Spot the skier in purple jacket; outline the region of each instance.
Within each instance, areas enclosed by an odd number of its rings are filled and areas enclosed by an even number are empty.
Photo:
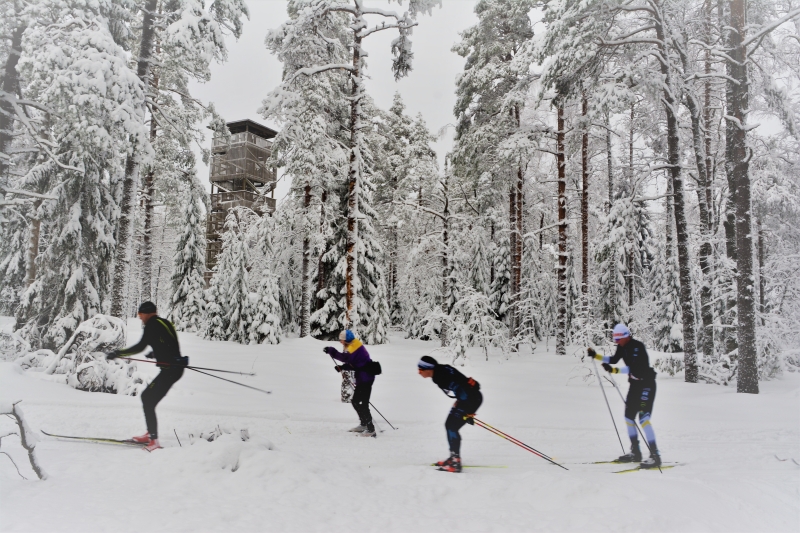
[[[345,349],[341,353],[333,347],[326,347],[322,350],[333,358],[345,364],[335,366],[336,371],[349,370],[355,371],[356,381],[355,390],[351,402],[360,419],[360,424],[350,430],[360,436],[369,437],[376,437],[375,429],[369,405],[372,387],[375,379],[374,375],[365,369],[372,361],[368,352],[360,340],[355,338],[354,333],[350,330],[345,330],[340,333],[339,339]]]

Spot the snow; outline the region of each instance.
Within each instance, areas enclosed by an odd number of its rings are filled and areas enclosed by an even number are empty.
[[[567,472],[475,426],[462,429],[464,464],[507,467],[466,469],[461,476],[440,472],[427,465],[448,455],[443,424],[451,402],[429,381],[418,377],[414,363],[439,343],[407,340],[393,332],[390,344],[367,347],[382,366],[371,401],[398,428],[395,432],[373,411],[382,433],[375,439],[359,438],[346,431],[358,421],[350,405],[339,402],[340,381],[319,340],[290,338],[278,345],[251,346],[204,340],[194,334],[180,333],[182,349],[195,366],[257,372],[257,377],[223,375],[273,393],[266,395],[189,371],[158,407],[161,440],[165,448],[149,454],[134,448],[59,440],[41,436],[35,452],[49,479],[37,482],[23,454],[14,455],[25,482],[4,459],[0,466],[0,508],[3,531],[208,531],[723,531],[797,531],[800,520],[800,466],[786,458],[800,459],[800,376],[786,372],[782,378],[760,383],[760,395],[736,394],[734,387],[683,383],[683,377],[659,375],[653,422],[664,460],[685,463],[671,470],[612,475],[620,466],[575,464],[613,458],[621,453],[595,378],[581,380],[585,370],[574,356],[557,357],[542,345],[533,353],[485,359],[473,348],[462,371],[480,382],[485,401],[477,416],[568,466]],[[145,430],[139,397],[82,392],[21,370],[13,362],[0,362],[0,388],[3,398],[21,399],[31,429],[73,435],[128,438]],[[623,427],[620,397],[609,388],[607,393],[619,427]],[[128,341],[136,341],[141,333],[131,320]],[[215,431],[221,436],[211,442],[198,438]],[[20,445],[4,437],[4,452]]]

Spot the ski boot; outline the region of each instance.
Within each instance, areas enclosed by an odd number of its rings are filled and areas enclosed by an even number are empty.
[[[151,441],[151,437],[149,433],[149,432],[146,433],[140,436],[136,436],[131,438],[131,441],[142,444],[147,444]]]
[[[146,451],[151,452],[162,448],[159,443],[157,439],[151,439],[143,449]]]
[[[368,424],[365,430],[359,433],[357,433],[358,436],[365,437],[376,437],[376,432],[373,424]]]
[[[616,459],[616,462],[621,463],[625,463],[642,462],[642,455],[639,446],[638,440],[636,441],[632,441],[631,452],[623,455]]]
[[[365,431],[366,429],[367,431],[367,426],[362,424],[359,425],[348,430],[350,432],[360,433]]]
[[[649,458],[644,460],[640,464],[640,468],[645,469],[649,469],[656,468],[660,467],[662,463],[661,461],[660,454],[654,443],[650,445],[651,450],[651,454]]]
[[[462,472],[462,465],[460,457],[456,454],[452,454],[447,460],[437,463],[438,470],[443,471],[454,473],[458,473]]]

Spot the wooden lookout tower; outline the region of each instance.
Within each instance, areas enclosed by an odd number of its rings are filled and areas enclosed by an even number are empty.
[[[272,149],[271,139],[277,135],[276,131],[250,120],[241,120],[227,123],[231,136],[230,143],[226,144],[224,137],[215,137],[212,142],[212,153],[210,169],[211,195],[211,207],[207,221],[207,245],[205,282],[209,283],[222,246],[221,238],[228,209],[240,206],[247,207],[257,211],[271,213],[275,210],[274,190],[276,185],[276,170],[266,165]]]

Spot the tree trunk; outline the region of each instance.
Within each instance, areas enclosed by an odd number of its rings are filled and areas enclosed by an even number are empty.
[[[678,102],[673,93],[672,74],[668,65],[661,60],[661,72],[664,79],[663,101],[667,120],[667,130],[669,174],[673,189],[673,200],[679,268],[681,314],[682,314],[685,376],[685,382],[696,383],[698,378],[698,371],[695,348],[695,323],[691,281],[691,269],[689,253],[689,242],[684,205],[683,182],[680,164],[679,124],[676,113]],[[657,16],[653,19],[658,40],[659,51],[665,60],[670,57],[666,42],[663,21]]]
[[[762,315],[766,312],[765,283],[764,272],[765,256],[764,233],[760,216],[756,221],[757,225],[758,241],[759,294],[759,311]],[[763,316],[762,318],[761,325],[765,324]]]
[[[322,308],[324,304],[324,300],[319,297],[319,295],[326,285],[326,275],[325,264],[323,260],[327,250],[324,249],[320,252],[318,260],[317,283],[315,298],[315,310],[318,310]],[[326,205],[328,195],[327,190],[323,189],[321,196],[320,209],[320,233],[324,235],[325,217],[325,203]]]
[[[134,146],[134,152],[127,156],[123,181],[123,197],[120,206],[120,216],[116,244],[112,299],[110,314],[119,318],[126,318],[124,309],[127,277],[130,261],[131,229],[133,207],[139,170],[139,158]],[[151,57],[155,35],[154,20],[154,15],[157,5],[157,0],[146,0],[143,11],[142,32],[137,69],[137,75],[142,82],[145,93],[147,92]],[[142,122],[145,115],[145,102],[141,101],[139,106]]]
[[[606,113],[606,135],[605,139],[606,143],[607,169],[607,185],[608,193],[607,198],[606,213],[609,213],[613,202],[613,170],[612,149],[610,116]]]
[[[746,49],[743,43],[745,35],[746,15],[745,0],[730,0],[730,48],[728,63],[730,75],[727,108],[731,127],[732,168],[736,189],[735,211],[737,260],[737,311],[738,369],[737,392],[758,394],[759,390],[755,330],[755,315],[753,279],[751,221],[751,199],[749,173],[749,160],[745,129],[749,104],[749,90],[746,60]]]
[[[589,211],[589,152],[588,154],[589,142],[588,105],[588,100],[584,92],[582,103],[582,115],[584,119],[584,128],[581,141],[582,173],[581,216],[581,227],[582,265],[581,270],[582,274],[581,283],[582,310],[584,314],[588,314],[588,297],[589,239],[588,231]]]
[[[557,313],[556,354],[561,355],[566,355],[566,320],[567,316],[566,301],[567,234],[566,211],[565,141],[564,114],[563,105],[559,103],[557,111],[557,148],[558,188],[557,192],[558,200],[558,248],[559,252],[557,282],[558,290]]]
[[[40,236],[41,220],[38,215],[38,210],[43,200],[36,200],[33,205],[33,210],[34,214],[31,223],[30,235],[26,266],[26,287],[28,287],[35,281],[36,275],[36,260],[38,255]]]
[[[15,113],[13,107],[5,98],[13,98],[18,82],[17,65],[21,56],[21,45],[23,34],[28,25],[23,24],[13,30],[8,56],[5,65],[2,82],[2,89],[5,94],[0,100],[0,153],[6,155],[13,138],[13,126]],[[0,185],[6,184],[8,172],[8,164],[5,157],[0,157]],[[4,190],[0,190],[0,194],[5,195]]]
[[[310,241],[309,228],[304,226],[304,233],[302,246],[301,283],[301,312],[300,337],[305,337],[310,335]],[[311,186],[308,182],[304,188],[304,222],[307,223],[310,215],[311,193]]]
[[[359,12],[356,16],[353,47],[353,71],[351,71],[351,81],[350,152],[350,163],[348,183],[346,253],[346,294],[345,327],[351,329],[358,326],[358,316],[355,290],[358,286],[357,273],[358,213],[358,200],[360,181],[360,158],[361,136],[360,129],[361,109],[360,104],[363,92],[363,83],[361,67],[361,46],[362,38],[359,33],[364,18]]]
[[[443,303],[442,308],[445,315],[449,315],[452,310],[453,303],[450,299],[452,292],[452,274],[450,270],[449,255],[449,181],[448,176],[446,173],[443,183],[444,208],[442,214],[442,221],[443,225],[442,234],[442,277]],[[441,346],[444,347],[449,344],[449,327],[448,320],[444,319],[442,323],[441,334]]]

